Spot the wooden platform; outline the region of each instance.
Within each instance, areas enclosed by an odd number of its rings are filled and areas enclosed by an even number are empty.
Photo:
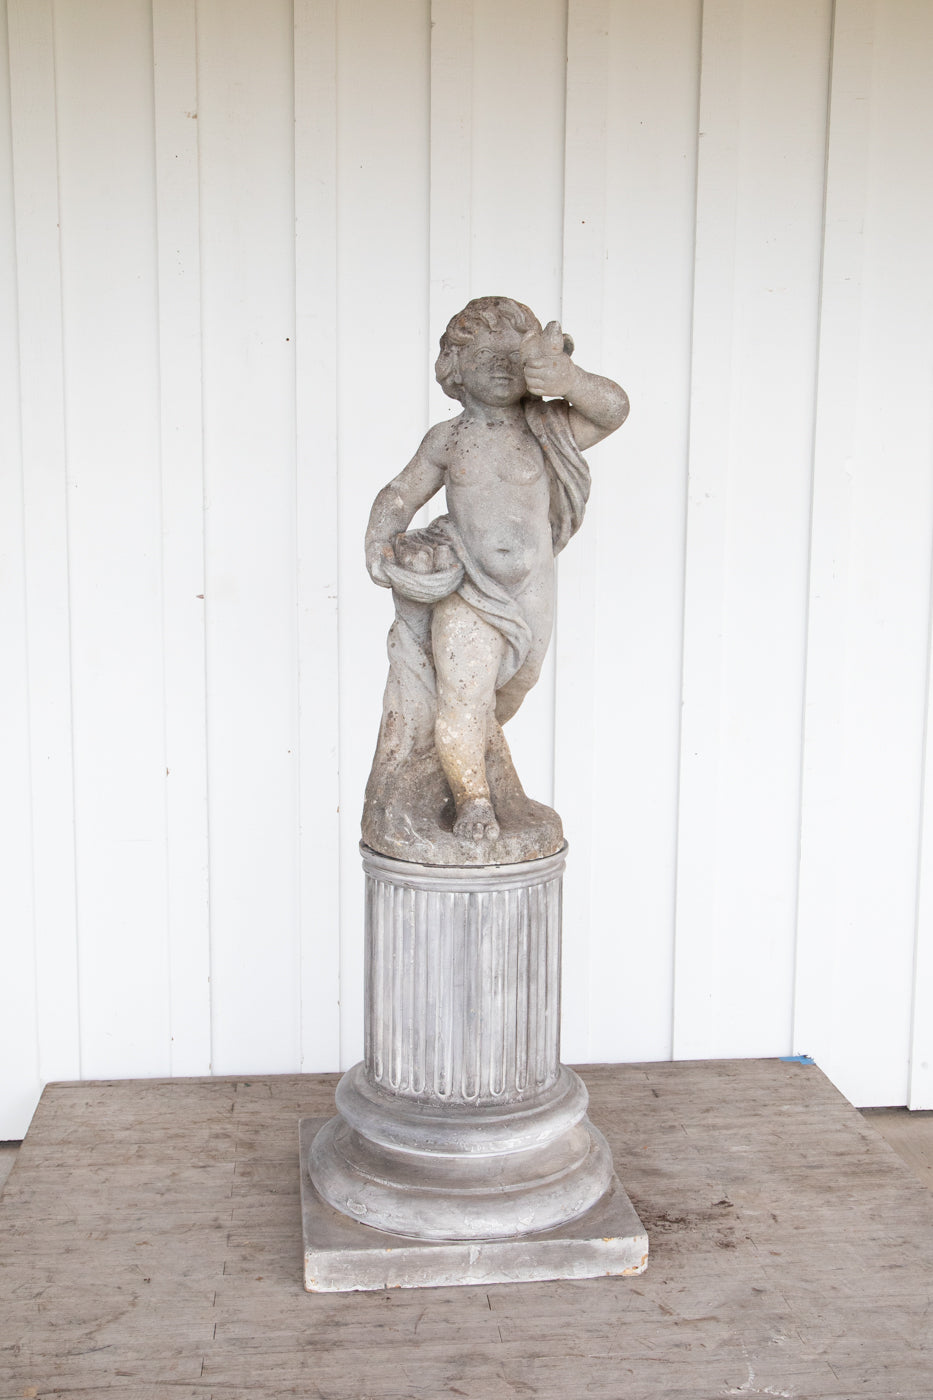
[[[906,1163],[913,1173],[929,1190],[933,1191],[933,1110],[911,1111],[902,1107],[861,1109],[862,1114]]]
[[[0,1400],[117,1400],[436,1400],[449,1396],[467,1400],[625,1400],[761,1396],[931,1400],[933,1381],[933,1198],[880,1137],[813,1066],[773,1061],[584,1068],[594,1121],[610,1139],[618,1171],[651,1237],[649,1271],[640,1278],[315,1296],[303,1292],[297,1144],[298,1119],[329,1111],[334,1076],[123,1082],[49,1086],[0,1200]]]

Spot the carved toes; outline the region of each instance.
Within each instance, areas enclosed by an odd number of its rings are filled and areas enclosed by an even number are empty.
[[[500,830],[491,803],[483,799],[474,799],[464,802],[458,810],[453,828],[454,834],[458,837],[479,842],[485,839],[492,841],[499,840]]]

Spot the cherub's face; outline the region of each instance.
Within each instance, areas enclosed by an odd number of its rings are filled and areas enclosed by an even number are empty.
[[[493,406],[502,406],[517,402],[528,392],[519,350],[522,334],[506,323],[493,332],[485,328],[477,332],[469,344],[460,348],[458,357],[461,382],[467,394],[482,403]]]

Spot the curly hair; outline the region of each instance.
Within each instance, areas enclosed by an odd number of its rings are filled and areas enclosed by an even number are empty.
[[[484,329],[495,331],[504,323],[523,335],[529,332],[541,332],[541,324],[528,307],[508,297],[491,296],[473,299],[452,318],[440,340],[440,352],[435,367],[436,378],[445,394],[462,402],[463,394],[459,371],[459,349],[472,341],[478,332]]]

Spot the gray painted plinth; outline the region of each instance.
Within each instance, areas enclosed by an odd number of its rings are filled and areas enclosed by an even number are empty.
[[[581,1078],[559,1061],[561,896],[565,849],[539,860],[479,868],[425,866],[376,854],[366,847],[365,1060],[344,1075],[335,1094],[338,1116],[322,1124],[303,1150],[302,1189],[306,1192],[305,1243],[314,1260],[306,1267],[311,1289],[386,1287],[385,1269],[372,1261],[390,1246],[400,1285],[571,1277],[638,1271],[643,1265],[648,1241],[614,1175],[609,1145],[587,1118],[588,1095]],[[605,1219],[544,1240],[595,1211],[609,1211]],[[356,1281],[350,1262],[359,1259],[364,1281]]]
[[[306,1291],[317,1293],[592,1278],[610,1275],[636,1275],[645,1271],[649,1240],[629,1199],[614,1173],[603,1198],[580,1218],[550,1231],[507,1239],[471,1241],[420,1241],[376,1230],[339,1213],[320,1198],[311,1181],[308,1166],[313,1139],[328,1120],[313,1117],[300,1122],[301,1197],[304,1245],[304,1284]]]

